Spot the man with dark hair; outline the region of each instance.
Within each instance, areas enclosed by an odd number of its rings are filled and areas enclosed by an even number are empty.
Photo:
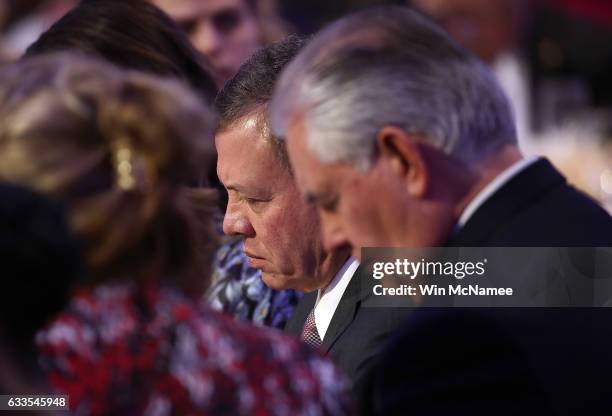
[[[360,290],[358,261],[350,256],[347,250],[324,250],[316,210],[301,198],[290,167],[285,146],[270,133],[267,111],[274,85],[280,72],[306,43],[298,37],[290,37],[283,41],[269,46],[255,53],[240,69],[219,94],[216,104],[221,119],[216,138],[218,157],[217,171],[220,179],[228,190],[229,200],[223,226],[226,234],[242,236],[250,266],[261,269],[263,280],[267,286],[276,289],[293,289],[307,293],[301,301],[286,328],[288,332],[301,336],[304,341],[327,352],[340,368],[344,370],[353,381],[355,389],[359,391],[367,370],[385,339],[400,321],[403,313],[391,309],[369,310],[363,308]]]

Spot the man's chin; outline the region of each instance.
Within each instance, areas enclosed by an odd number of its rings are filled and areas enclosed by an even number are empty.
[[[269,273],[262,271],[262,279],[265,285],[272,289],[277,290],[284,290],[292,288],[291,283],[291,279],[287,276],[279,274]]]

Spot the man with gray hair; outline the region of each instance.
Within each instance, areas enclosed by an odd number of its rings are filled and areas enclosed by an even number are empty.
[[[567,184],[564,177],[545,159],[522,157],[517,145],[514,123],[508,102],[486,67],[425,18],[405,7],[382,7],[349,15],[323,29],[282,73],[269,108],[273,133],[286,140],[290,161],[304,198],[318,207],[326,250],[349,246],[358,259],[361,247],[528,246],[612,246],[612,218],[596,203]],[[502,310],[421,308],[416,309],[385,351],[371,378],[373,388],[368,409],[376,414],[517,414],[525,413],[554,414],[553,409],[573,414],[592,397],[610,397],[604,385],[596,359],[609,366],[607,355],[588,354],[590,342],[575,344],[585,332],[579,328],[605,328],[609,319],[608,312],[582,314],[567,310],[536,309],[507,314]],[[566,359],[577,351],[591,362],[584,366]],[[589,387],[576,386],[577,379]]]
[[[545,159],[523,158],[518,148],[513,119],[508,101],[485,65],[459,46],[430,21],[407,8],[381,7],[350,15],[323,29],[283,72],[271,104],[272,127],[275,134],[285,138],[297,181],[306,199],[316,205],[320,213],[326,250],[351,245],[354,257],[359,257],[361,247],[464,245],[518,246],[604,246],[612,242],[611,217],[594,202],[566,184],[565,180]]]

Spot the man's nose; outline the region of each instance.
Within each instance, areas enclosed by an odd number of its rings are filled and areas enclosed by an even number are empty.
[[[223,232],[227,235],[240,235],[246,237],[252,237],[256,234],[253,227],[247,216],[246,216],[238,209],[234,209],[229,203],[224,217],[223,224]]]
[[[191,39],[194,45],[198,50],[212,59],[218,54],[222,47],[223,36],[215,27],[212,22],[203,20],[204,21],[199,22],[191,36]]]

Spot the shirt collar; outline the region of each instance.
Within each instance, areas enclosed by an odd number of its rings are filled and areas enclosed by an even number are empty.
[[[456,230],[461,229],[474,214],[491,196],[505,185],[509,181],[529,166],[536,162],[539,158],[536,156],[529,156],[518,161],[503,171],[484,187],[469,203],[460,216],[456,226]]]
[[[345,289],[348,284],[348,282],[360,264],[359,260],[351,256],[347,260],[333,278],[327,286],[318,290],[317,299],[315,305],[319,302],[320,298],[327,293],[334,292],[340,288],[340,286],[344,286]],[[341,282],[347,284],[340,285]]]

